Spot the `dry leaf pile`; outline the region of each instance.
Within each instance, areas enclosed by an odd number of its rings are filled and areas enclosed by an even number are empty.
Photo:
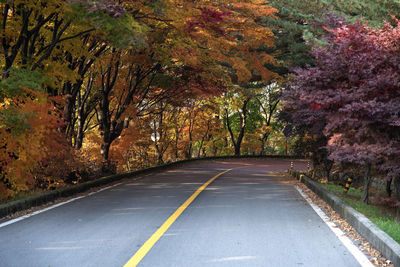
[[[394,267],[394,265],[388,260],[383,257],[379,251],[372,247],[372,245],[363,238],[352,226],[348,224],[346,220],[344,219],[325,202],[304,184],[297,181],[296,185],[301,188],[302,191],[307,194],[314,204],[321,208],[330,219],[333,222],[349,237],[352,241],[368,258],[375,266],[384,267]]]

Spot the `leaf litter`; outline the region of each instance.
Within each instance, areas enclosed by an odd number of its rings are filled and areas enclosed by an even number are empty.
[[[349,239],[365,254],[372,264],[376,266],[383,267],[394,267],[390,260],[388,260],[382,256],[382,254],[376,249],[359,234],[346,220],[342,218],[340,214],[333,210],[329,204],[328,204],[318,196],[304,184],[296,180],[293,183],[297,186],[309,197],[314,204],[323,210],[325,214],[329,217],[331,221],[335,223],[337,228],[340,228]],[[308,205],[307,201],[304,203]]]

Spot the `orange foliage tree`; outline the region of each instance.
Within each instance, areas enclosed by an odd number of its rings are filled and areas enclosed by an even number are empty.
[[[262,22],[264,17],[273,16],[276,11],[261,0],[233,1],[172,1],[168,0],[146,1],[95,1],[73,0],[61,1],[27,0],[13,0],[0,4],[0,10],[2,17],[0,26],[2,75],[0,83],[0,138],[1,170],[0,190],[8,195],[37,186],[49,187],[52,181],[76,181],[86,168],[97,169],[95,165],[102,161],[109,171],[113,171],[113,160],[119,170],[130,170],[163,162],[196,156],[216,155],[223,152],[227,142],[227,133],[221,125],[220,107],[213,99],[228,91],[233,85],[240,86],[250,82],[264,83],[276,76],[266,67],[275,60],[264,51],[273,44],[273,34]],[[154,120],[158,121],[159,140],[151,141],[151,134],[155,132],[147,125]],[[81,164],[81,155],[85,156],[88,164]],[[61,162],[67,163],[63,168],[59,167]],[[65,170],[64,174],[56,170]]]
[[[4,99],[0,109],[0,116],[2,120],[0,127],[1,144],[0,155],[1,172],[0,173],[0,191],[3,197],[10,196],[21,190],[26,190],[36,186],[41,187],[47,187],[51,181],[56,182],[61,182],[62,172],[65,168],[65,163],[73,164],[74,161],[69,159],[71,155],[63,133],[59,131],[64,123],[56,105],[60,104],[60,99],[52,98],[47,98],[45,94],[31,90],[27,88],[23,88],[21,94],[15,97]],[[63,169],[58,164],[63,161]]]

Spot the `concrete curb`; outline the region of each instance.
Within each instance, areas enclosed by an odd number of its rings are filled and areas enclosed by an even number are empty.
[[[348,205],[336,196],[332,194],[322,187],[316,182],[305,175],[293,170],[289,170],[289,174],[299,179],[310,189],[319,196],[344,218],[346,219],[348,223],[356,229],[358,233],[362,236],[378,250],[382,253],[383,256],[391,261],[395,267],[400,267],[400,245],[388,235],[380,229],[367,218]]]
[[[287,156],[280,156],[272,155],[270,156],[242,156],[238,157],[230,156],[217,157],[197,158],[179,161],[157,166],[132,172],[125,173],[108,176],[76,185],[50,191],[33,196],[0,205],[0,218],[10,215],[18,211],[24,210],[50,202],[62,197],[68,197],[88,190],[88,189],[104,185],[126,178],[130,177],[134,178],[136,176],[160,170],[163,170],[175,167],[188,163],[197,161],[214,160],[223,159],[227,160],[232,159],[258,159],[270,158],[285,159],[295,159],[295,157]]]

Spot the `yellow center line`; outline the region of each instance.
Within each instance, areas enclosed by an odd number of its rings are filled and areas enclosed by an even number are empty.
[[[172,214],[163,224],[142,246],[130,259],[123,267],[130,267],[137,266],[139,263],[154,245],[169,228],[182,213],[194,200],[207,186],[220,176],[233,169],[229,169],[225,171],[218,174],[209,180],[196,190],[196,192],[192,195]]]

